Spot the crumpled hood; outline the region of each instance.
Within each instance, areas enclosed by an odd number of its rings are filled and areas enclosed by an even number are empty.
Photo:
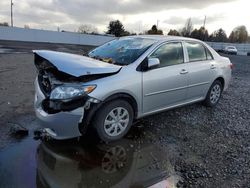
[[[47,60],[48,61],[60,71],[71,75],[77,77],[87,75],[99,74],[112,73],[118,72],[121,68],[121,66],[108,63],[107,63],[87,57],[84,56],[67,53],[53,51],[45,50],[33,50],[33,53]]]

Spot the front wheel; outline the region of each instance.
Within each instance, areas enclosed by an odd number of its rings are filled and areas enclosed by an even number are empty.
[[[131,126],[133,121],[134,115],[133,109],[129,103],[127,101],[123,100],[117,100],[106,103],[97,111],[97,113],[94,118],[93,125],[97,131],[98,135],[103,141],[107,142],[117,140],[121,138],[127,133]]]
[[[206,98],[204,102],[205,105],[209,107],[214,107],[219,101],[220,100],[223,88],[221,82],[218,80],[216,80],[211,86],[207,94]]]

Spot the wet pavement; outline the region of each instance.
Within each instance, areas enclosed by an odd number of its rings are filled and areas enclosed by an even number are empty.
[[[18,142],[14,145],[1,151],[0,154],[0,175],[1,183],[0,187],[13,188],[21,187],[25,188],[31,188],[36,187],[36,166],[37,166],[35,154],[37,149],[37,144],[38,146],[39,142],[34,142],[31,137],[29,137],[19,142]]]
[[[32,137],[33,128],[30,129],[30,136],[20,139],[14,144],[0,151],[0,171],[1,187],[8,187],[31,188],[36,187],[40,188],[55,187],[61,188],[78,187],[149,187],[155,185],[152,187],[172,187],[176,187],[177,183],[181,178],[175,171],[173,166],[170,161],[173,153],[170,148],[164,148],[157,144],[153,144],[150,142],[145,142],[143,134],[143,128],[135,126],[129,133],[126,138],[108,144],[104,143],[97,139],[95,133],[91,132],[80,139],[76,139],[65,141],[58,141],[44,140],[35,141]],[[37,128],[37,125],[32,126]]]

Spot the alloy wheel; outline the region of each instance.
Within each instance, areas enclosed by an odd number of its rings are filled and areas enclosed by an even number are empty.
[[[109,112],[105,119],[104,124],[104,131],[105,131],[107,135],[112,136],[112,137],[117,136],[124,132],[129,123],[129,115],[128,111],[124,108],[122,107],[117,107]]]
[[[212,89],[211,88],[210,99],[211,103],[213,104],[217,103],[220,97],[221,93],[221,88],[219,84],[215,84],[217,85],[214,85]]]

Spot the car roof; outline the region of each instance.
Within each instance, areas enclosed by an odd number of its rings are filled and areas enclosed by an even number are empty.
[[[177,36],[161,35],[135,35],[133,36],[122,37],[125,38],[142,38],[155,40],[159,42],[169,41],[174,40],[183,40],[194,41],[198,41],[202,42],[201,41],[196,39],[184,37]]]

